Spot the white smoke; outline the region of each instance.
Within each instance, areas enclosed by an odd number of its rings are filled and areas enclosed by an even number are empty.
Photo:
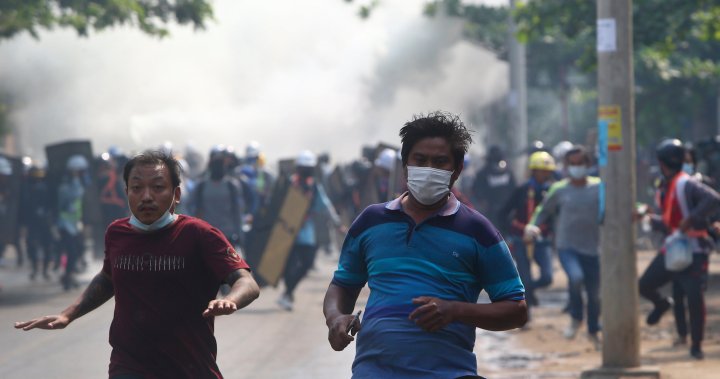
[[[129,28],[118,28],[81,38],[68,29],[41,33],[39,41],[25,35],[0,43],[0,83],[14,98],[12,118],[22,152],[41,158],[44,145],[67,139],[91,138],[96,153],[116,144],[126,150],[140,150],[169,140],[180,148],[190,139],[202,150],[217,144],[233,145],[241,150],[250,139],[260,141],[269,159],[291,156],[302,149],[330,152],[336,161],[347,161],[359,155],[360,145],[381,142],[399,144],[397,131],[413,114],[440,109],[463,114],[468,124],[481,106],[502,97],[507,92],[507,66],[491,54],[462,40],[460,21],[442,18],[428,19],[421,14],[423,4],[410,0],[384,0],[367,21],[357,17],[355,6],[339,0],[263,1],[215,0],[216,22],[210,22],[206,31],[195,32],[186,27],[171,27],[171,37],[160,41]]]

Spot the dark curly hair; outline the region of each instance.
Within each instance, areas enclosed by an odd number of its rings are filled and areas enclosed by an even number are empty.
[[[421,114],[413,116],[413,119],[405,124],[401,129],[399,134],[402,142],[401,155],[403,164],[407,165],[409,154],[414,145],[419,141],[426,138],[440,137],[444,138],[449,142],[454,160],[454,167],[457,169],[463,164],[465,155],[472,141],[471,133],[460,119],[458,115],[447,112],[440,111],[436,111],[425,115]]]
[[[153,165],[160,164],[164,165],[168,170],[173,188],[179,186],[181,182],[181,178],[182,168],[178,161],[171,155],[160,151],[150,150],[145,151],[136,155],[125,164],[123,171],[123,177],[127,189],[130,171],[137,165],[144,165],[149,164]]]

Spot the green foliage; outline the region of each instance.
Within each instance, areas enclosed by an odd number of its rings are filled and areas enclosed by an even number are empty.
[[[633,34],[636,89],[636,117],[638,140],[641,144],[651,144],[664,136],[690,137],[688,130],[699,126],[705,130],[714,130],[720,73],[720,0],[634,0]],[[584,0],[533,0],[518,4],[512,15],[517,26],[517,38],[526,44],[529,94],[530,139],[535,134],[542,136],[557,136],[560,115],[550,101],[551,97],[569,99],[570,106],[566,115],[570,120],[570,124],[589,129],[595,126],[595,71],[597,59],[595,49],[596,2]],[[499,57],[504,59],[510,10],[463,3],[457,0],[435,0],[425,7],[437,12],[444,8],[447,14],[464,18],[469,38],[497,52]]]
[[[373,0],[369,2],[369,3],[358,6],[357,11],[358,16],[362,19],[368,19],[371,15],[375,8],[379,5],[380,1],[378,0]],[[345,2],[350,3],[354,2],[353,1],[353,0],[345,0]]]
[[[25,31],[38,38],[38,29],[52,29],[57,26],[73,28],[80,36],[88,36],[91,30],[98,31],[118,25],[132,25],[152,36],[163,37],[168,35],[166,24],[172,21],[182,24],[190,24],[197,28],[205,28],[205,20],[212,19],[212,8],[207,0],[1,0],[0,5],[0,39],[7,39]]]

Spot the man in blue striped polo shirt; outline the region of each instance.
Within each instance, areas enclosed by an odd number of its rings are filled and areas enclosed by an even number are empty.
[[[371,205],[355,220],[344,242],[338,268],[325,296],[324,311],[329,332],[329,342],[334,350],[343,350],[357,336],[356,355],[352,370],[354,378],[478,378],[476,358],[473,352],[476,328],[499,331],[522,327],[527,320],[527,309],[524,298],[524,289],[506,244],[497,230],[484,216],[462,204],[449,191],[463,169],[463,158],[472,140],[469,132],[457,116],[440,111],[424,116],[417,116],[401,129],[403,167],[407,178],[408,191],[389,203]],[[367,283],[371,290],[362,324],[352,314],[360,290]],[[481,290],[487,291],[492,303],[478,305],[476,301]]]

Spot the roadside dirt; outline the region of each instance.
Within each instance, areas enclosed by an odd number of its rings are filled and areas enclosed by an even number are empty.
[[[533,308],[531,321],[526,328],[502,333],[479,331],[475,351],[478,358],[479,373],[487,378],[498,379],[579,378],[583,370],[597,368],[602,365],[602,353],[596,350],[587,337],[585,324],[574,340],[566,340],[561,334],[570,321],[570,316],[562,312],[567,300],[566,277],[559,265],[555,271],[553,286],[539,292],[540,306]],[[651,327],[645,325],[645,316],[652,307],[648,301],[641,300],[638,318],[641,326],[641,365],[658,367],[663,379],[677,379],[682,378],[707,379],[720,377],[720,256],[715,254],[711,256],[710,276],[706,296],[707,322],[703,347],[705,359],[700,362],[689,357],[689,346],[672,346],[676,334],[672,311],[667,312],[658,325]],[[654,251],[641,251],[638,256],[638,268],[641,273],[654,255]],[[669,288],[664,288],[665,293],[669,294]]]

